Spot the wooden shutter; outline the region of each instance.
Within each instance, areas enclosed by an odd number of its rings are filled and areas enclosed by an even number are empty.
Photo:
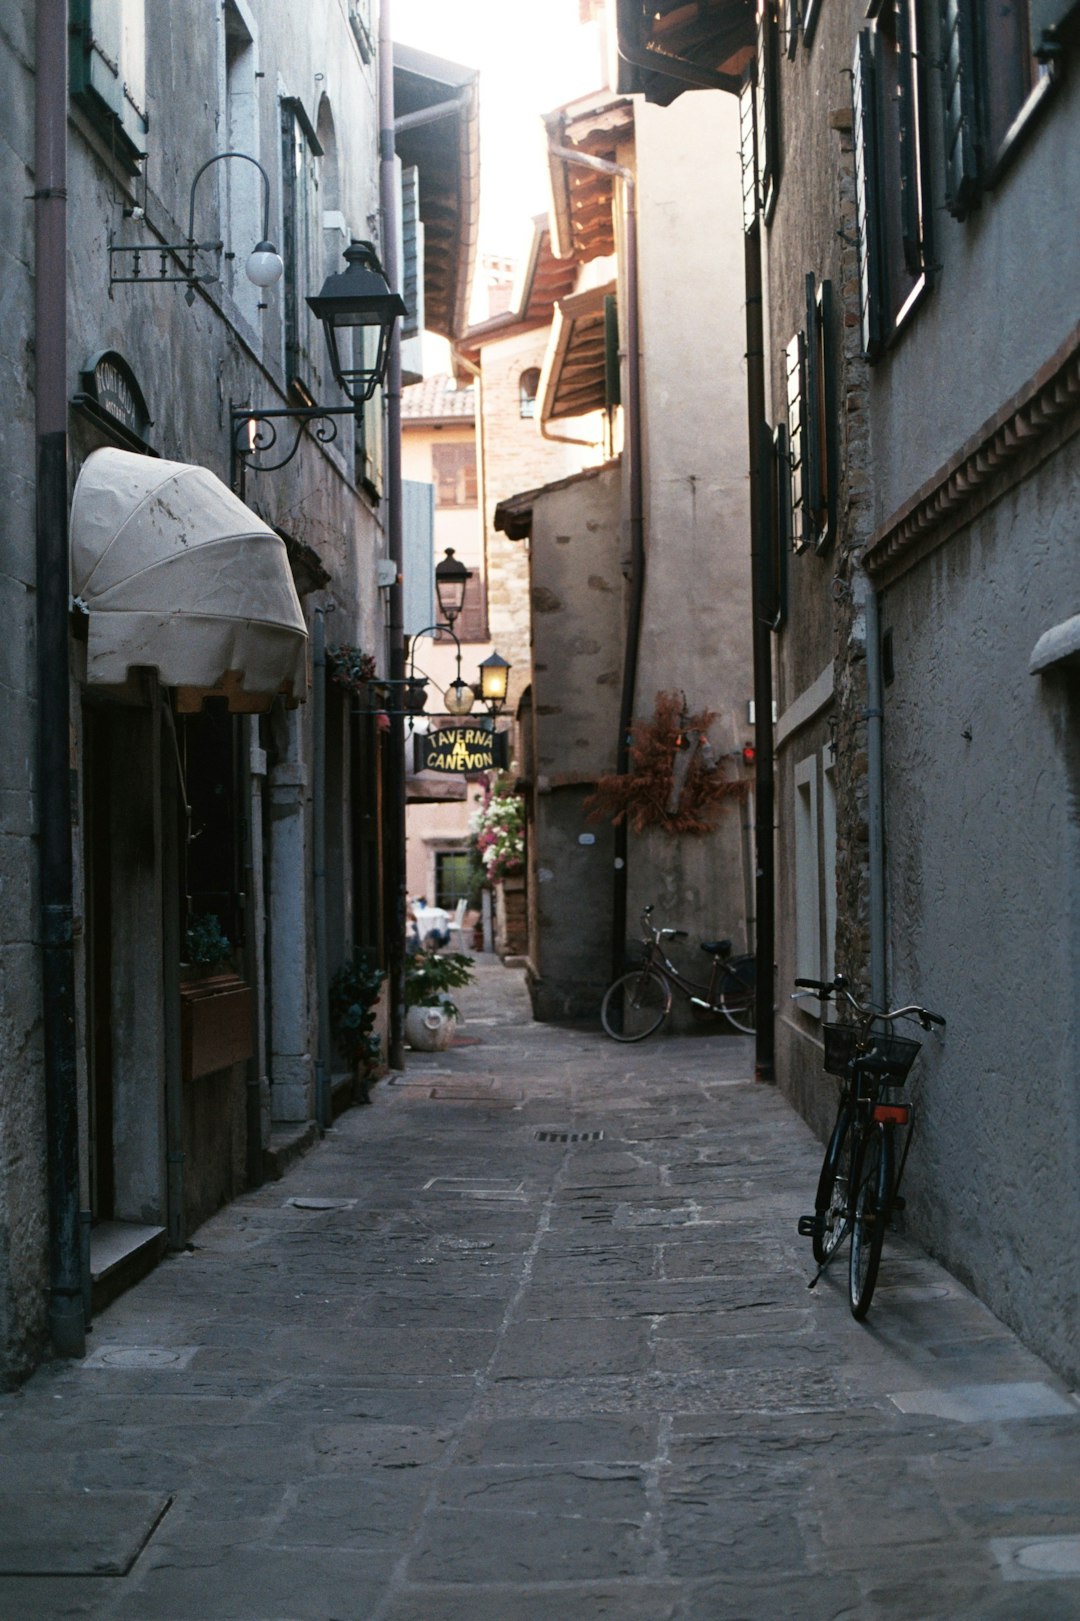
[[[944,101],[945,205],[957,219],[964,219],[979,200],[980,188],[976,90],[977,70],[973,0],[942,0],[942,85]]]
[[[72,94],[93,120],[109,133],[112,150],[132,169],[144,155],[148,125],[145,85],[146,52],[145,37],[145,0],[71,0],[72,43],[70,69]]]
[[[454,629],[461,643],[487,642],[488,635],[486,589],[484,580],[480,570],[474,567],[466,586],[461,613],[454,625]],[[450,640],[441,636],[438,640]]]
[[[879,174],[876,105],[876,91],[873,37],[867,29],[858,34],[853,73],[853,126],[858,244],[860,322],[863,352],[869,360],[880,354],[883,339],[882,244],[879,210]]]
[[[916,278],[922,274],[924,262],[924,234],[922,190],[920,170],[918,40],[912,35],[915,23],[907,0],[902,0],[895,13],[899,62],[899,104],[898,108],[901,234],[904,263],[910,275]]]
[[[804,486],[807,539],[818,539],[824,526],[824,461],[823,452],[825,431],[822,367],[823,363],[822,324],[814,273],[808,273],[805,278],[806,300],[806,328],[804,369],[803,434]]]
[[[756,228],[760,199],[759,195],[757,139],[755,115],[756,87],[756,75],[752,64],[740,88],[739,103],[740,149],[744,232],[749,235]]]
[[[770,530],[768,553],[768,601],[762,615],[774,631],[782,629],[787,613],[787,582],[788,556],[791,549],[791,527],[789,458],[786,427],[778,424],[770,437],[767,425],[762,424],[764,438],[762,464],[768,475],[767,499],[763,504]]]
[[[424,330],[423,234],[424,228],[420,218],[419,195],[419,170],[414,166],[401,169],[402,234],[402,294],[406,307],[406,314],[402,321],[401,336],[403,340],[416,336]]]
[[[406,635],[411,636],[432,625],[437,619],[434,568],[434,490],[431,484],[408,480],[402,480],[402,526],[403,628]]]
[[[786,53],[789,59],[795,56],[797,48],[799,29],[799,0],[783,0],[783,18]]]
[[[619,331],[617,297],[608,293],[604,298],[603,312],[604,318],[605,409],[610,413],[621,403],[621,370],[619,350]],[[539,374],[535,384],[539,385]]]

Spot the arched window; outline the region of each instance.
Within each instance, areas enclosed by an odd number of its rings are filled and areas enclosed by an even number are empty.
[[[519,402],[521,418],[534,418],[536,414],[536,404],[541,372],[538,368],[532,367],[522,373],[519,379]]]

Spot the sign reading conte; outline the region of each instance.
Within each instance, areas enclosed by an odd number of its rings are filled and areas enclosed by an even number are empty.
[[[427,770],[449,774],[474,773],[507,766],[507,733],[494,731],[482,726],[466,725],[442,728],[414,738],[416,772]]]

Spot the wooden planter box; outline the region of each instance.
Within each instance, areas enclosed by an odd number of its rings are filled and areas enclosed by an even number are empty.
[[[183,1079],[187,1081],[227,1068],[252,1056],[254,1049],[253,993],[250,986],[231,973],[181,984],[181,1046]]]

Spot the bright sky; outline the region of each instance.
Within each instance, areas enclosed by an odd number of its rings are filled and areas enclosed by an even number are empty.
[[[532,215],[548,210],[547,172],[540,115],[600,87],[603,75],[598,25],[581,25],[578,0],[543,0],[539,5],[520,0],[391,0],[393,39],[480,71],[481,151],[481,251],[522,257],[529,239]]]

